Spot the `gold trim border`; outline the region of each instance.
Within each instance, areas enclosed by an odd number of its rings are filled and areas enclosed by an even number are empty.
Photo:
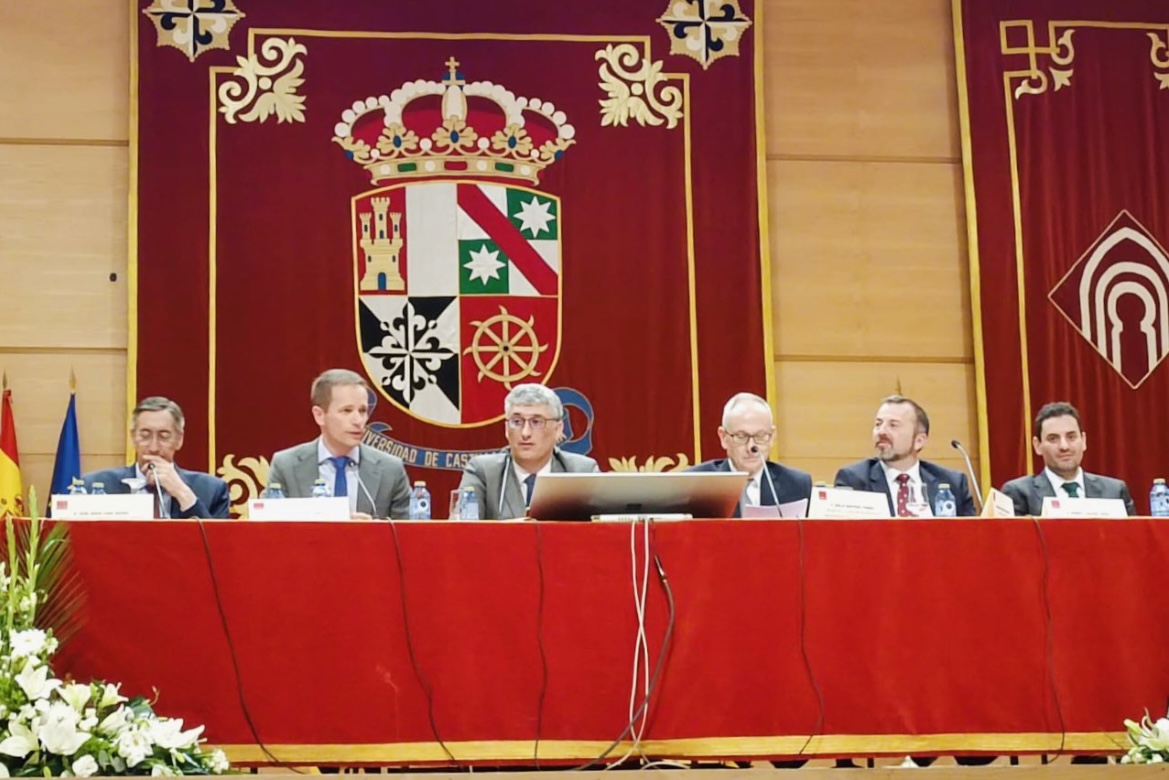
[[[1057,752],[1124,752],[1128,744],[1126,732],[1076,732],[1068,733],[993,733],[971,734],[779,736],[702,738],[640,741],[641,750],[656,757],[696,758],[762,756],[904,755],[916,752],[1050,753]],[[334,761],[426,763],[450,763],[447,754],[436,741],[369,744],[290,744],[266,745],[267,751],[280,762],[303,763]],[[446,742],[446,748],[460,761],[590,760],[602,754],[611,744],[604,741],[540,740],[538,757],[532,740]],[[218,746],[236,763],[272,763],[272,759],[255,744],[228,744]],[[613,749],[610,756],[620,756],[633,745],[627,740]]]
[[[985,491],[991,487],[991,453],[990,449],[985,350],[982,316],[981,285],[981,263],[979,253],[977,203],[974,180],[971,126],[965,57],[965,43],[962,10],[963,0],[952,0],[952,16],[957,76],[961,152],[966,209],[968,259],[975,375],[976,413],[978,430],[980,483]]]
[[[763,337],[765,382],[765,395],[772,410],[779,409],[778,390],[775,379],[775,350],[773,296],[771,268],[767,164],[769,159],[767,149],[763,50],[763,20],[765,1],[757,0],[754,4],[753,68],[754,85],[756,150],[756,179],[759,233],[759,250]],[[774,437],[770,453],[772,458],[778,459],[779,437]]]
[[[285,35],[306,38],[349,38],[372,39],[520,41],[606,42],[643,44],[646,58],[651,59],[651,38],[647,35],[636,36],[477,33],[373,32],[271,28],[249,28],[248,33],[248,52],[254,51],[257,37]],[[208,314],[209,342],[208,403],[208,450],[209,472],[215,474],[217,466],[215,433],[216,355],[216,329],[215,306],[217,256],[216,239],[217,210],[216,141],[218,111],[215,97],[218,73],[232,73],[234,67],[214,66],[208,68],[211,93],[211,101],[208,168],[209,172],[208,198],[209,202],[209,291]],[[687,230],[688,311],[692,364],[691,377],[693,397],[694,463],[701,462],[701,433],[700,370],[697,345],[696,265],[694,237],[690,91],[688,73],[662,72],[662,77],[681,81],[684,95],[684,153]],[[136,92],[132,111],[136,113]],[[132,154],[136,158],[136,147],[132,147]]]
[[[138,108],[139,94],[138,43],[139,3],[135,0],[129,0],[129,55],[130,59],[129,78],[129,112],[128,129],[129,139],[127,226],[127,333],[126,388],[124,459],[126,464],[133,462],[135,449],[130,432],[130,419],[137,402],[138,322],[138,195],[139,113]]]

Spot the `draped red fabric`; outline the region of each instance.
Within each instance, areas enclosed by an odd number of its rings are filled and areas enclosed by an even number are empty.
[[[626,726],[637,623],[631,591],[631,546],[645,559],[641,528],[617,523],[395,523],[293,523],[73,522],[72,555],[86,595],[81,630],[62,650],[60,672],[124,681],[126,694],[160,693],[158,711],[207,725],[207,737],[217,744],[253,744],[241,698],[261,740],[272,745],[314,744],[334,759],[436,758],[435,733],[456,746],[464,758],[524,758],[534,739],[609,743]],[[967,751],[981,738],[981,750],[1055,750],[1061,743],[1084,750],[1083,733],[1097,733],[1105,750],[1125,718],[1162,710],[1169,687],[1169,624],[1148,617],[1169,610],[1169,527],[1155,521],[807,521],[801,524],[718,520],[655,524],[649,542],[668,576],[676,608],[672,639],[654,691],[645,740],[706,740],[666,745],[663,754],[750,755],[840,751],[839,742],[805,744],[806,736],[870,735],[857,752]],[[651,666],[657,659],[670,615],[664,590],[651,573],[646,616]],[[546,756],[574,755],[566,745],[548,745]],[[432,690],[434,729],[428,715],[426,686]]]
[[[1081,410],[1088,446],[1084,469],[1125,478],[1143,512],[1152,478],[1165,474],[1169,443],[1155,432],[1165,425],[1169,375],[1161,364],[1169,349],[1169,207],[1163,185],[1169,172],[1169,9],[1154,0],[1112,3],[1089,0],[958,0],[960,83],[969,112],[968,211],[978,246],[971,263],[982,297],[974,302],[980,313],[991,473],[996,484],[1043,466],[1030,453],[1031,418],[1047,401],[1069,401]]]
[[[721,405],[736,390],[767,391],[759,179],[757,9],[751,0],[718,4],[604,0],[587,8],[539,1],[387,4],[370,0],[217,0],[198,20],[145,1],[137,20],[136,237],[137,267],[137,395],[166,394],[182,403],[190,419],[183,461],[224,469],[244,495],[256,490],[256,465],[244,461],[315,436],[308,397],[309,383],[323,368],[346,367],[367,375],[378,391],[371,424],[414,475],[451,488],[468,453],[503,446],[502,398],[512,385],[536,380],[559,390],[570,411],[569,449],[589,452],[606,468],[678,467],[715,454]]]

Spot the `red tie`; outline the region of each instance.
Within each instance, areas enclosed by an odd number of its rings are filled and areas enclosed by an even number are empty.
[[[911,515],[908,509],[909,493],[909,489],[908,485],[910,478],[909,474],[901,473],[896,478],[898,488],[896,500],[896,513],[898,517],[910,517]]]

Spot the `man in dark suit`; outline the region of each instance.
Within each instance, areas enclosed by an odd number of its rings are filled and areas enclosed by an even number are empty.
[[[471,488],[477,494],[481,520],[525,518],[539,475],[555,472],[595,472],[600,469],[593,458],[560,450],[557,445],[563,437],[563,405],[556,393],[542,384],[527,383],[514,386],[504,400],[505,430],[508,446],[504,451],[472,457],[466,464],[460,485],[461,489]]]
[[[228,518],[230,505],[227,484],[221,479],[206,473],[183,469],[174,464],[175,456],[182,447],[185,423],[184,415],[178,404],[164,397],[155,396],[142,399],[133,411],[131,434],[136,450],[136,462],[130,466],[93,472],[82,476],[87,490],[91,492],[95,484],[101,484],[107,493],[130,493],[133,485],[151,492],[162,491],[161,502],[157,508],[159,516],[174,518]]]
[[[1042,407],[1036,417],[1032,444],[1035,454],[1044,459],[1045,469],[1037,474],[1018,477],[1005,483],[1001,491],[1013,500],[1017,516],[1040,516],[1044,497],[1089,498],[1118,498],[1124,501],[1129,516],[1136,515],[1136,508],[1126,483],[1119,479],[1088,473],[1080,467],[1086,448],[1086,433],[1081,429],[1080,415],[1075,407],[1065,402],[1053,402]]]
[[[688,470],[698,472],[721,471],[739,471],[749,474],[748,484],[733,516],[741,517],[744,502],[752,506],[772,506],[810,499],[813,481],[808,473],[767,460],[766,455],[776,431],[771,408],[765,399],[752,393],[743,392],[735,395],[726,403],[718,433],[727,458],[707,461],[693,466]]]
[[[882,399],[871,434],[877,455],[842,468],[836,474],[835,485],[859,490],[886,493],[892,515],[902,517],[912,516],[909,506],[921,497],[923,488],[932,512],[940,485],[948,484],[955,497],[957,516],[974,516],[976,512],[965,475],[920,459],[919,454],[928,441],[930,425],[928,416],[923,408],[913,400],[900,395],[893,395]]]
[[[405,519],[409,517],[410,485],[402,460],[362,443],[369,416],[372,391],[361,374],[345,369],[329,369],[314,380],[311,391],[312,415],[320,430],[319,438],[274,453],[269,472],[269,484],[279,483],[288,498],[310,498],[317,479],[323,479],[334,496],[348,496],[351,516],[356,519],[384,518]]]

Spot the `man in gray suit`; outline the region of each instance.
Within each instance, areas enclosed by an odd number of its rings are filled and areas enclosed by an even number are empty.
[[[1036,417],[1032,444],[1035,454],[1043,458],[1046,467],[1041,473],[1016,478],[1003,485],[1002,491],[1014,501],[1016,516],[1041,515],[1044,497],[1091,498],[1118,498],[1124,501],[1128,516],[1136,515],[1136,508],[1126,483],[1119,479],[1088,473],[1080,467],[1086,448],[1086,434],[1081,427],[1080,415],[1075,407],[1066,402],[1053,402],[1042,407]]]
[[[369,416],[371,390],[361,375],[345,369],[329,369],[313,382],[311,394],[313,416],[320,429],[320,438],[278,452],[272,457],[268,484],[279,483],[288,497],[310,497],[317,478],[323,479],[335,496],[348,495],[351,515],[355,519],[385,518],[404,519],[409,517],[410,486],[402,460],[361,443]]]
[[[512,519],[525,517],[538,475],[554,472],[595,472],[599,470],[595,460],[586,456],[561,451],[556,446],[563,437],[563,406],[558,396],[543,384],[532,383],[515,386],[504,400],[505,426],[508,448],[501,452],[475,456],[465,466],[460,488],[473,488],[478,496],[481,519]]]

